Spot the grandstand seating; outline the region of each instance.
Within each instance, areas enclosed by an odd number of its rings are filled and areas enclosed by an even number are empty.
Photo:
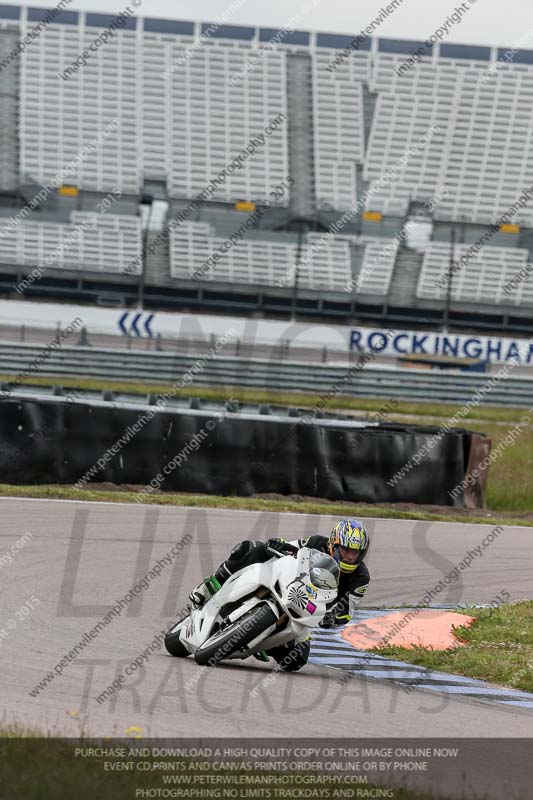
[[[177,42],[176,37],[146,31],[143,38],[142,99],[143,118],[139,129],[142,134],[142,154],[143,172],[145,179],[167,181],[169,177],[169,167],[171,163],[172,121],[172,106],[169,95],[167,74],[177,57]],[[193,37],[181,36],[178,41],[187,46],[193,43]]]
[[[140,219],[134,216],[73,212],[71,216],[71,224],[31,222],[25,221],[13,226],[0,220],[0,262],[31,267],[40,266],[63,269],[117,273],[140,274],[141,236]]]
[[[206,223],[183,223],[171,231],[170,240],[171,275],[176,278],[192,278],[199,281],[214,281],[251,284],[285,288],[295,285],[298,245],[258,239],[237,242],[227,253],[221,255],[215,266],[206,267],[206,263],[227,240],[214,234],[212,227]],[[301,254],[301,268],[298,272],[298,286],[317,290],[350,291],[351,272],[349,246],[346,241],[333,239],[321,244],[321,234],[309,234]]]
[[[263,285],[287,285],[287,277],[295,261],[296,249],[295,245],[277,244],[270,242],[241,241],[235,244],[217,263],[215,267],[207,267],[206,262],[226,242],[225,238],[215,236],[209,223],[184,223],[170,231],[170,270],[173,277],[182,279],[191,278],[201,281],[237,282]]]
[[[1,128],[0,133],[0,191],[15,191],[20,182],[19,168],[17,127],[18,113],[18,71],[16,62],[5,63],[6,57],[18,43],[19,39],[16,31],[10,30],[0,30],[0,63],[3,67],[1,72],[0,111]]]
[[[322,38],[319,34],[317,45],[314,49],[314,56],[318,73],[322,75],[326,74],[333,81],[350,88],[356,83],[369,83],[372,76],[372,63],[373,57],[370,52],[364,50],[352,50],[347,57],[342,59],[333,69],[328,69],[339,55],[339,47],[326,47],[321,44]],[[352,37],[345,37],[348,48]]]
[[[357,167],[363,168],[363,178],[372,187],[433,124],[439,130],[388,184],[371,195],[373,208],[388,214],[405,215],[410,198],[431,199],[438,184],[449,189],[437,207],[437,216],[490,223],[516,200],[517,188],[533,184],[531,105],[533,94],[533,64],[515,62],[489,74],[489,61],[498,55],[495,49],[442,45],[403,75],[397,72],[417,42],[368,41],[327,70],[351,38],[324,34],[283,35],[277,48],[264,50],[249,71],[246,66],[268,39],[266,30],[222,26],[199,44],[200,26],[192,23],[132,18],[67,81],[59,77],[113,17],[109,15],[62,12],[62,18],[46,27],[21,57],[20,172],[43,184],[51,179],[89,143],[100,139],[115,117],[121,127],[73,170],[70,181],[88,190],[103,191],[115,188],[139,194],[145,179],[167,180],[170,197],[192,198],[279,113],[287,110],[286,82],[287,54],[307,49],[312,55],[312,90],[314,105],[315,180],[317,201],[341,211],[354,205],[363,187],[357,187]],[[240,170],[234,171],[211,198],[226,202],[264,199],[288,174],[287,129],[277,131]],[[23,9],[19,23],[23,33],[39,18],[39,9]],[[373,116],[364,102],[364,85],[378,97]],[[533,208],[521,210],[515,221],[533,226]],[[0,17],[7,15],[12,29],[16,13],[3,10]]]
[[[86,189],[99,191],[119,187],[124,191],[141,192],[143,178],[167,180],[171,196],[193,198],[232,157],[280,111],[286,111],[286,54],[306,47],[313,56],[316,185],[317,199],[343,211],[356,200],[356,165],[364,166],[365,181],[374,182],[433,124],[441,127],[430,143],[372,203],[385,213],[404,214],[410,195],[430,199],[439,180],[450,188],[439,208],[445,217],[465,216],[471,222],[490,222],[516,199],[516,186],[529,186],[533,180],[530,113],[533,90],[533,64],[513,63],[488,75],[489,60],[498,54],[490,48],[465,48],[442,45],[403,75],[396,73],[417,42],[367,41],[359,50],[350,52],[334,69],[327,69],[351,38],[323,34],[283,36],[278,47],[262,53],[250,71],[245,66],[267,39],[266,32],[236,27],[218,30],[198,45],[199,26],[191,23],[129,18],[128,25],[88,58],[86,65],[65,81],[58,76],[113,18],[109,15],[62,12],[63,17],[43,30],[21,57],[21,172],[42,183],[51,178],[87,144],[100,136],[116,115],[121,131],[107,140],[73,172],[72,181]],[[260,199],[288,175],[286,130],[272,137],[253,163],[231,175],[214,197],[226,202],[238,199]],[[364,118],[363,83],[379,96],[373,121]],[[39,17],[39,9],[24,9],[19,22],[24,33]],[[533,209],[522,211],[517,220],[533,225]],[[16,16],[2,8],[12,29]],[[365,124],[371,133],[365,157]],[[237,72],[243,79],[230,81]]]
[[[432,125],[439,126],[439,131],[420,155],[414,157],[394,183],[393,190],[380,191],[376,207],[388,213],[405,213],[410,196],[423,201],[432,197],[438,185],[448,190],[440,199],[436,217],[484,223],[492,223],[517,200],[521,190],[533,184],[533,157],[531,145],[531,105],[533,97],[533,69],[524,67],[487,74],[487,62],[460,62],[442,59],[436,64],[421,63],[401,77],[395,72],[406,56],[380,56],[372,88],[380,94],[365,169],[365,176],[372,181],[392,167],[403,151],[415,146],[424,132]],[[526,226],[533,225],[533,206],[519,211],[514,220]]]
[[[44,185],[61,175],[63,183],[71,183],[86,190],[107,191],[117,188],[123,192],[140,193],[142,185],[142,162],[139,145],[139,120],[143,117],[138,97],[138,87],[143,73],[137,55],[136,33],[129,30],[117,31],[107,45],[91,55],[85,66],[66,80],[59,76],[97,36],[102,26],[89,24],[82,30],[76,25],[52,24],[46,28],[25,52],[21,60],[20,157],[22,175]]]
[[[340,292],[351,292],[350,284],[352,275],[349,243],[336,237],[324,241],[323,234],[317,233],[310,233],[307,237],[307,242],[303,249],[302,262],[306,267],[300,271],[299,284],[304,287],[318,290],[322,289]]]
[[[279,53],[268,53],[244,79],[232,86],[230,78],[245,67],[249,57],[245,52],[217,47],[205,47],[188,54],[183,44],[174,48],[173,53],[185,62],[178,73],[173,73],[170,91],[171,96],[169,190],[171,196],[193,198],[199,194],[258,136],[265,135],[265,141],[257,147],[252,157],[242,161],[242,166],[229,173],[212,194],[210,199],[226,202],[265,200],[289,175],[286,130],[283,125],[267,136],[264,129],[281,113],[285,115],[287,111],[285,61]],[[287,195],[283,204],[289,203]]]
[[[102,191],[118,188],[124,192],[141,193],[143,179],[167,180],[170,196],[193,198],[256,136],[280,113],[286,112],[285,63],[283,55],[271,51],[243,81],[231,86],[230,77],[245,66],[249,56],[244,52],[217,46],[191,49],[191,37],[172,37],[148,32],[140,47],[134,30],[115,31],[112,39],[90,57],[84,67],[64,81],[59,76],[98,33],[98,27],[86,26],[82,38],[76,25],[51,25],[43,32],[22,62],[21,170],[42,184],[51,180],[88,145],[99,143],[68,175],[68,181],[89,190]],[[288,175],[286,132],[282,127],[269,136],[256,153],[218,187],[210,199],[226,202],[265,199]],[[106,135],[107,127],[117,119],[119,131]]]
[[[398,249],[398,240],[360,236],[357,243],[365,249],[360,270],[356,280],[356,292],[382,295],[387,295],[390,287]]]
[[[352,37],[285,30],[274,48],[267,44],[276,31],[233,25],[215,25],[132,16],[68,78],[64,71],[115,17],[110,15],[63,10],[5,70],[3,60],[16,43],[42,17],[43,9],[0,6],[0,72],[4,85],[0,105],[7,133],[0,140],[0,190],[35,184],[66,183],[95,194],[119,190],[123,195],[113,215],[74,210],[64,197],[43,214],[47,222],[35,222],[33,215],[13,231],[0,219],[0,262],[35,267],[49,257],[57,268],[115,273],[140,273],[141,218],[136,214],[140,197],[160,183],[159,202],[184,209],[281,113],[287,118],[239,168],[229,169],[201,209],[170,233],[169,249],[158,250],[157,283],[197,280],[290,289],[294,284],[298,248],[291,219],[309,216],[317,228],[357,205],[385,216],[378,226],[380,237],[366,236],[372,224],[353,215],[343,232],[320,243],[323,233],[308,233],[302,249],[297,285],[312,291],[388,297],[392,284],[396,303],[399,271],[397,234],[413,204],[430,203],[435,222],[462,222],[465,242],[479,238],[479,228],[496,222],[533,182],[533,51],[518,51],[511,63],[489,70],[502,53],[495,48],[442,44],[401,75],[397,72],[420,43],[370,38],[348,52]],[[526,305],[533,302],[528,280],[508,294],[502,289],[531,258],[525,247],[533,244],[533,234],[516,229],[511,235],[497,234],[491,244],[510,243],[512,247],[485,246],[454,278],[453,299],[467,303]],[[203,271],[203,265],[239,226],[242,216],[228,207],[239,201],[261,202],[294,171],[302,173],[306,165],[305,211],[296,211],[288,190],[281,193],[268,220],[231,248],[212,270]],[[410,269],[409,292],[421,301],[443,301],[446,291],[437,285],[449,262],[449,224],[434,225],[431,242],[421,237]],[[522,228],[533,228],[533,200],[512,218]],[[94,208],[80,197],[77,209]],[[308,100],[298,108],[299,90]],[[83,228],[78,240],[73,237],[76,226]]]
[[[364,157],[363,85],[359,82],[335,80],[331,73],[324,69],[323,65],[315,60],[313,74],[315,149],[315,174],[317,203],[319,208],[326,204],[338,210],[347,210],[357,203],[356,182],[356,164],[363,164]]]
[[[442,184],[442,155],[447,135],[447,115],[449,111],[449,104],[436,98],[398,94],[380,94],[377,101],[373,127],[370,136],[363,177],[370,185],[372,209],[391,215],[402,216],[408,211],[409,200],[414,197],[422,201],[430,200],[435,193],[436,186]],[[383,178],[383,186],[379,186],[379,180]]]
[[[522,249],[485,246],[463,266],[459,264],[461,257],[468,251],[469,245],[456,245],[453,262],[458,264],[454,271],[452,285],[452,299],[463,302],[504,303],[516,305],[533,302],[533,282],[521,280],[517,286],[509,292],[504,292],[504,288],[526,265],[529,251]],[[444,299],[447,291],[447,278],[450,267],[450,245],[445,243],[432,242],[424,257],[417,292],[418,298],[435,299]]]

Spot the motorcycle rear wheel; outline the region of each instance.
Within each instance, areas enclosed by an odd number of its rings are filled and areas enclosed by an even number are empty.
[[[204,666],[214,666],[219,663],[233,653],[243,648],[277,622],[277,617],[268,605],[261,605],[260,607],[256,607],[225,629],[217,632],[195,651],[194,658],[197,664]]]

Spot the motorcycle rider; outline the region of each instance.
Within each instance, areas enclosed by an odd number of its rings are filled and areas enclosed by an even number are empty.
[[[332,556],[339,566],[340,576],[337,599],[329,605],[327,612],[320,624],[321,628],[331,628],[344,625],[351,620],[351,612],[361,601],[369,585],[370,575],[365,560],[370,544],[369,534],[361,521],[354,519],[343,519],[334,527],[329,536],[316,535],[289,542],[291,546],[313,548]],[[287,542],[281,538],[271,538],[266,542],[244,540],[233,548],[228,558],[215,572],[215,578],[221,586],[237,571],[253,564],[265,562],[278,554],[287,554]],[[310,650],[310,635],[304,642],[290,642],[283,646],[274,648],[268,652],[286,672],[300,670],[307,662]],[[201,608],[213,594],[206,581],[202,581],[189,595],[190,602],[197,608]]]

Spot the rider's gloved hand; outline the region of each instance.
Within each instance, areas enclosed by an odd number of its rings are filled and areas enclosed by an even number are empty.
[[[318,626],[322,628],[329,629],[336,627],[337,623],[336,618],[334,614],[326,613]]]
[[[287,543],[284,539],[280,538],[269,538],[266,543],[266,547],[267,551],[273,554],[278,554],[285,555],[287,552]]]

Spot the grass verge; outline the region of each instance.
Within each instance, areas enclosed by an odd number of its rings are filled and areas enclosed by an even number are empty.
[[[373,651],[392,658],[428,668],[478,679],[514,689],[533,693],[533,601],[525,600],[517,603],[486,609],[456,609],[460,613],[467,614],[476,618],[476,622],[470,627],[458,627],[455,632],[458,638],[466,644],[462,647],[441,651],[422,648],[406,649],[398,647],[388,647]]]
[[[449,522],[498,525],[513,525],[533,527],[533,517],[528,517],[476,512],[465,512],[443,509],[439,511],[424,510],[419,507],[414,507],[404,510],[385,505],[350,504],[342,502],[299,500],[293,498],[281,499],[272,499],[218,496],[214,495],[170,493],[161,493],[150,495],[142,495],[141,504],[151,505],[212,508],[280,513],[292,513],[328,516],[377,518]],[[139,495],[136,491],[123,490],[119,487],[113,490],[99,489],[82,490],[66,486],[14,486],[0,483],[0,496],[11,497],[122,503],[135,503]]]

